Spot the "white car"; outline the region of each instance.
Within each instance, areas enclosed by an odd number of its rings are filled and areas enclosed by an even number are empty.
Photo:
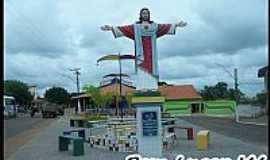
[[[4,116],[8,118],[12,117],[16,117],[16,112],[17,114],[16,109],[15,102],[15,98],[11,96],[8,96],[4,95]]]

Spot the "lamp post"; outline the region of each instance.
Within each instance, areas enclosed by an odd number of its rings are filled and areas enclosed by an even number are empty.
[[[126,55],[128,54],[123,55],[122,56],[120,52],[116,55],[107,55],[102,57],[97,60],[97,63],[101,62],[99,61],[110,60],[118,60],[119,66],[119,86],[120,84],[119,89],[119,100],[116,110],[117,108],[117,115],[119,114],[120,102],[120,101],[122,94],[122,65],[121,60],[134,59],[135,59],[135,56],[131,55]],[[122,113],[121,116],[122,118]]]

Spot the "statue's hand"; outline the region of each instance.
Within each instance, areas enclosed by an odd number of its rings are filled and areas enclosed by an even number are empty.
[[[112,26],[108,25],[105,25],[101,27],[101,30],[106,31],[111,31],[112,30]]]
[[[175,25],[178,27],[185,27],[187,24],[187,22],[180,21],[180,22]]]

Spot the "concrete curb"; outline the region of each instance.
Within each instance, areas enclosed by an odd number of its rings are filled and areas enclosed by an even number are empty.
[[[242,124],[254,125],[263,126],[267,126],[267,123],[261,123],[251,122],[237,121],[235,122]]]

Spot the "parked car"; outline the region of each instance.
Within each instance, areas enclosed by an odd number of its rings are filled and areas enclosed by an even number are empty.
[[[15,98],[11,96],[8,96],[4,95],[4,117],[7,118],[15,118],[17,114],[15,113],[17,113],[15,103]]]
[[[22,106],[17,106],[17,113],[28,113],[28,112],[26,108]]]

